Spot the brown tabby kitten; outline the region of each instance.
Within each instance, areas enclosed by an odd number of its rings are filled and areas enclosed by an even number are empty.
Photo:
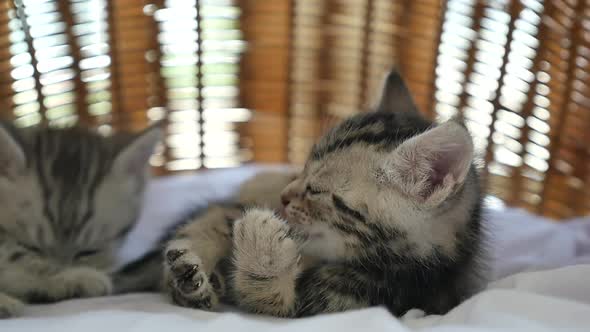
[[[285,188],[282,194],[283,214],[275,213],[273,204],[263,208],[247,208],[241,217],[239,209],[212,207],[200,218],[180,229],[165,250],[165,278],[173,300],[183,306],[211,309],[218,304],[219,299],[234,303],[247,311],[286,317],[296,317],[375,306],[384,306],[397,316],[415,307],[433,314],[443,314],[474,293],[480,285],[482,234],[480,211],[482,197],[477,174],[473,165],[473,146],[471,136],[462,124],[452,121],[436,125],[421,116],[400,76],[393,71],[387,78],[381,101],[375,111],[350,117],[323,137],[314,147],[302,173]],[[258,181],[266,181],[262,175]]]

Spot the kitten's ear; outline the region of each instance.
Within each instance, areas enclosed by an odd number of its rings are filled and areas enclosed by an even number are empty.
[[[391,70],[387,76],[384,82],[380,98],[377,107],[377,111],[386,112],[418,112],[412,96],[403,79],[397,70]]]
[[[410,139],[406,141],[396,148],[383,169],[383,178],[397,187],[405,194],[428,207],[433,207],[439,205],[464,182],[471,167],[474,151],[471,135],[464,126],[454,121],[449,121]]]
[[[118,153],[115,159],[113,167],[115,172],[129,174],[138,174],[144,171],[148,165],[149,158],[151,157],[157,144],[162,140],[164,131],[163,126],[163,122],[158,122],[140,133]]]
[[[26,164],[25,154],[21,146],[17,142],[13,136],[4,126],[0,124],[0,176],[4,176],[11,177],[16,175],[21,170],[25,168]]]

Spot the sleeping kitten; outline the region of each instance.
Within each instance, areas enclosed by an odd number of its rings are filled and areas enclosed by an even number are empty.
[[[213,208],[199,220],[181,229],[165,250],[165,275],[173,300],[182,306],[213,309],[221,298],[252,312],[287,317],[298,317],[375,306],[384,306],[399,317],[412,308],[419,308],[430,314],[443,314],[474,293],[481,285],[482,232],[480,210],[482,197],[473,159],[472,139],[464,126],[454,121],[435,125],[421,116],[400,76],[394,72],[388,76],[380,102],[374,112],[360,114],[347,119],[319,140],[313,149],[301,174],[283,190],[281,197],[283,206],[281,216],[268,208],[248,209],[234,224],[235,213],[222,208]]]
[[[123,133],[107,138],[83,128],[51,129],[41,127],[18,129],[6,124],[0,124],[0,317],[4,318],[20,314],[25,303],[52,302],[75,297],[89,297],[109,294],[113,288],[109,273],[113,265],[114,251],[136,220],[149,169],[147,162],[161,136],[161,129],[155,125],[137,136]]]

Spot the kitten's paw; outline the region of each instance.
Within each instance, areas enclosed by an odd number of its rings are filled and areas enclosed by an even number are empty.
[[[0,319],[4,319],[13,317],[21,315],[24,309],[24,303],[17,299],[12,297],[5,294],[0,293]]]
[[[60,273],[54,277],[56,285],[62,285],[56,289],[61,289],[57,292],[62,294],[56,294],[56,300],[71,298],[81,298],[111,295],[113,287],[110,277],[104,273],[91,268],[79,267],[81,268],[71,268]]]
[[[211,310],[217,306],[218,302],[218,297],[214,287],[215,283],[221,284],[218,276],[211,278],[201,269],[201,259],[191,251],[190,246],[180,241],[174,241],[167,249],[165,253],[165,277],[170,290],[173,301],[177,304],[182,306],[200,309]]]
[[[297,243],[294,239],[289,226],[270,210],[254,209],[247,212],[241,220],[237,221],[234,227],[234,242],[236,263],[239,269],[260,277],[271,277],[280,275],[283,273],[291,271],[297,267],[300,257]]]

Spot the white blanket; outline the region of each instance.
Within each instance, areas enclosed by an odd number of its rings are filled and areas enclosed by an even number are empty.
[[[60,331],[139,331],[143,332],[160,331],[264,331],[271,330],[300,332],[307,330],[347,332],[352,331],[552,331],[570,330],[590,331],[590,219],[573,220],[566,223],[553,223],[520,210],[503,208],[497,201],[490,201],[486,220],[491,238],[489,243],[494,259],[491,283],[486,290],[474,296],[444,316],[424,316],[419,310],[413,310],[400,320],[392,316],[381,307],[296,320],[287,320],[243,314],[232,308],[226,308],[217,314],[173,306],[166,297],[156,294],[136,294],[124,296],[65,301],[57,304],[28,307],[22,318],[0,321],[0,332],[19,331]],[[203,206],[207,201],[228,198],[241,181],[255,172],[256,168],[248,167],[235,170],[213,171],[191,176],[180,176],[155,180],[148,194],[146,208],[138,228],[132,234],[122,253],[122,261],[129,260],[151,245],[160,230],[196,206]]]

